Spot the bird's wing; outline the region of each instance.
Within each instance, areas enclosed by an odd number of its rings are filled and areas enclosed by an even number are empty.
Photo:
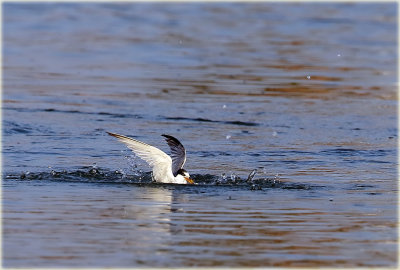
[[[172,164],[172,171],[175,177],[176,175],[178,170],[182,168],[185,163],[186,159],[186,152],[184,146],[180,143],[178,139],[174,138],[173,136],[162,134],[166,139],[166,141],[169,146],[171,150]]]
[[[138,156],[149,164],[153,168],[156,166],[160,166],[164,167],[167,166],[171,167],[172,161],[170,157],[164,152],[157,148],[129,137],[109,132],[106,132],[110,135],[117,138],[121,142],[123,143],[130,149]]]

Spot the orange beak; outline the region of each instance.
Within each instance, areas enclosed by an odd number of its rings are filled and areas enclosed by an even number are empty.
[[[188,184],[195,184],[195,182],[191,179],[188,177],[184,177]]]

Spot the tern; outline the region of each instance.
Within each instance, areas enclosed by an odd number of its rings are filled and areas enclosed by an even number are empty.
[[[171,150],[171,157],[161,150],[155,147],[129,137],[115,133],[107,132],[110,136],[116,137],[119,141],[123,143],[139,157],[152,167],[152,176],[155,181],[159,183],[188,184],[194,184],[194,182],[187,171],[183,169],[186,159],[186,150],[179,140],[172,136],[164,134],[162,134]]]

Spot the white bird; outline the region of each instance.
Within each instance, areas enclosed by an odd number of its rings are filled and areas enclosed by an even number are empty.
[[[166,141],[171,150],[171,157],[161,150],[157,148],[137,140],[121,135],[109,132],[106,133],[116,138],[123,143],[139,157],[149,164],[152,169],[152,174],[153,178],[156,182],[163,183],[186,184],[194,184],[194,182],[187,171],[183,169],[186,159],[186,152],[184,146],[175,138],[173,136],[162,134],[166,139]]]

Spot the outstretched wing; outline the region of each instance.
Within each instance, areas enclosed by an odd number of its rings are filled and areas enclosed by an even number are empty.
[[[179,140],[170,135],[162,134],[166,139],[166,141],[169,146],[171,150],[172,164],[172,171],[174,175],[175,176],[176,176],[178,171],[182,168],[185,163],[186,159],[186,152],[184,147],[179,141]]]
[[[155,166],[162,166],[171,167],[172,161],[170,157],[164,152],[157,148],[129,137],[109,132],[106,132],[110,135],[117,138],[121,142],[123,143],[130,149],[138,156],[145,161],[154,169]]]

